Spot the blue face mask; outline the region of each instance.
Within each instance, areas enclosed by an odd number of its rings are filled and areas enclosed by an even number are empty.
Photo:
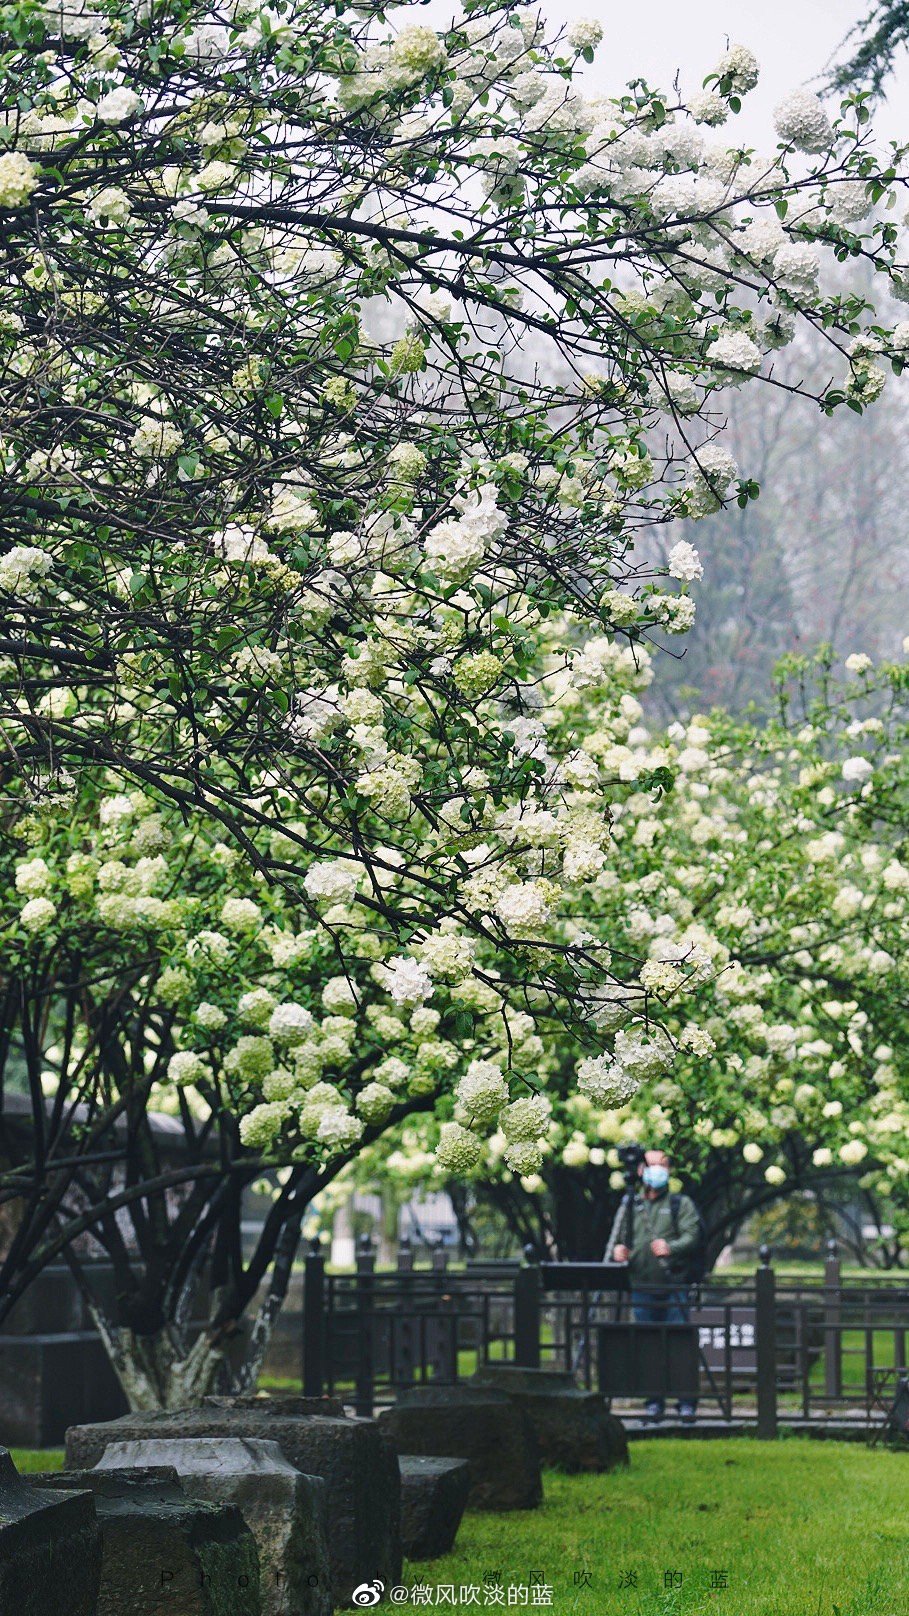
[[[642,1174],[643,1183],[649,1188],[656,1189],[662,1189],[667,1187],[670,1175],[668,1167],[661,1165],[648,1165],[644,1166]]]

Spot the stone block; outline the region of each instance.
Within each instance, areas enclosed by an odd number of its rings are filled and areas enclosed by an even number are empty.
[[[569,1472],[604,1472],[629,1463],[627,1436],[622,1422],[607,1409],[604,1399],[597,1393],[579,1388],[570,1372],[518,1367],[510,1364],[489,1364],[472,1377],[471,1385],[503,1392],[526,1413],[535,1431],[543,1465]]]
[[[396,1404],[379,1416],[379,1423],[389,1433],[399,1454],[465,1458],[470,1464],[469,1508],[493,1510],[533,1509],[543,1500],[539,1452],[533,1428],[527,1414],[502,1392],[479,1387],[458,1385],[414,1388],[401,1393]]]
[[[417,1560],[433,1558],[446,1554],[452,1549],[467,1502],[470,1489],[470,1464],[463,1459],[417,1455],[400,1455],[399,1460],[401,1479],[401,1523],[403,1552],[407,1558]]]
[[[110,1442],[180,1437],[239,1437],[276,1441],[287,1461],[306,1474],[322,1477],[326,1484],[327,1531],[334,1603],[344,1606],[357,1585],[377,1578],[389,1586],[399,1582],[401,1562],[400,1517],[400,1479],[395,1449],[378,1422],[323,1413],[330,1400],[289,1397],[206,1398],[200,1407],[183,1411],[129,1415],[105,1425],[84,1426],[67,1432],[67,1464],[95,1465]]]
[[[61,1444],[69,1424],[115,1418],[126,1409],[126,1400],[100,1338],[94,1332],[75,1331],[56,1334],[0,1336],[0,1441],[10,1446],[41,1448]]]
[[[80,1488],[69,1478],[66,1489],[50,1491],[35,1487],[19,1475],[8,1452],[0,1448],[0,1613],[10,1616],[96,1616],[102,1563],[102,1537],[91,1492]]]
[[[153,1470],[91,1470],[40,1476],[41,1486],[90,1488],[103,1536],[103,1556],[96,1616],[261,1616],[258,1555],[254,1538],[236,1505],[221,1505],[187,1497],[172,1467]],[[42,1614],[57,1613],[57,1605],[50,1603]]]
[[[234,1437],[184,1438],[111,1443],[105,1450],[96,1471],[173,1467],[189,1497],[237,1505],[255,1538],[259,1556],[262,1616],[331,1616],[332,1605],[325,1521],[326,1508],[325,1483],[321,1478],[306,1475],[287,1462],[276,1442]]]

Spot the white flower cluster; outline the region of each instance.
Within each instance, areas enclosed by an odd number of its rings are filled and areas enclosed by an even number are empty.
[[[611,1108],[619,1107],[627,1103],[640,1087],[639,1081],[607,1054],[582,1060],[577,1069],[577,1085],[579,1092],[596,1105]]]
[[[601,43],[603,36],[603,28],[599,21],[594,19],[577,19],[568,26],[566,33],[567,41],[571,48],[578,52],[594,50]]]
[[[408,956],[398,956],[381,968],[383,982],[395,1004],[406,1006],[419,1005],[432,996],[433,990],[432,978],[424,965]]]
[[[720,444],[709,443],[702,446],[690,460],[685,489],[685,501],[687,512],[692,519],[702,518],[717,511],[726,497],[731,485],[739,477],[739,468],[732,454]]]
[[[667,571],[671,577],[684,582],[700,581],[704,576],[703,566],[697,549],[686,541],[679,541],[670,549],[667,559]]]
[[[0,589],[23,599],[33,599],[37,593],[41,584],[53,570],[52,558],[42,550],[31,546],[15,545],[0,558]]]
[[[37,185],[39,176],[38,170],[23,152],[9,151],[0,153],[0,208],[9,210],[22,207],[28,200]]]
[[[303,886],[308,896],[314,900],[328,902],[349,902],[357,893],[362,871],[353,861],[335,859],[323,861],[310,867],[303,880]]]
[[[504,535],[507,521],[498,504],[498,491],[495,484],[486,484],[477,490],[455,498],[454,505],[460,514],[442,521],[428,533],[423,547],[427,566],[446,582],[463,582],[481,566],[493,542]]]
[[[706,358],[725,379],[740,382],[760,369],[762,358],[761,351],[744,329],[728,328],[721,332],[706,350]]]
[[[818,153],[828,150],[833,145],[835,138],[834,130],[818,97],[807,90],[797,89],[789,94],[775,109],[774,124],[782,142],[806,153]]]
[[[465,1126],[472,1127],[491,1124],[509,1100],[509,1089],[501,1068],[491,1061],[478,1059],[472,1061],[458,1083],[456,1090],[456,1120]]]

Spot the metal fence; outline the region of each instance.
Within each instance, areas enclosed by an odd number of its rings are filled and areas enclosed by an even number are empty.
[[[601,1324],[622,1325],[631,1321],[629,1299],[620,1292],[598,1292],[592,1284],[570,1291],[548,1292],[536,1261],[468,1264],[463,1270],[450,1268],[447,1253],[435,1253],[430,1269],[417,1269],[405,1244],[394,1272],[377,1272],[372,1247],[366,1239],[359,1244],[355,1273],[329,1274],[318,1246],[306,1257],[303,1324],[303,1385],[306,1395],[339,1394],[362,1415],[393,1401],[402,1390],[420,1384],[452,1385],[467,1380],[487,1363],[505,1363],[570,1371],[581,1385],[610,1390],[597,1349]],[[768,1249],[762,1248],[760,1266],[748,1281],[713,1276],[686,1295],[690,1323],[697,1333],[698,1389],[702,1415],[773,1438],[781,1424],[866,1429],[880,1423],[907,1368],[909,1289],[906,1282],[844,1280],[836,1254],[829,1252],[822,1283],[794,1282],[775,1274]],[[614,1398],[616,1411],[634,1420],[638,1411],[630,1404]]]

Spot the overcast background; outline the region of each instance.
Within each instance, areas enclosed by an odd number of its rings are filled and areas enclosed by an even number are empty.
[[[877,657],[898,657],[909,630],[909,377],[891,378],[880,401],[860,417],[841,410],[829,421],[812,405],[771,388],[752,386],[723,395],[729,417],[726,437],[744,473],[761,483],[761,498],[742,512],[730,507],[691,532],[705,564],[705,580],[694,587],[698,619],[681,646],[674,640],[661,658],[648,701],[661,718],[680,716],[718,704],[736,709],[769,699],[772,670],[781,655],[830,643],[840,658],[859,650]],[[677,76],[683,98],[699,87],[730,42],[750,46],[760,62],[760,83],[715,137],[770,153],[776,148],[773,108],[792,89],[803,84],[820,91],[825,71],[852,29],[866,16],[871,0],[659,0],[620,5],[611,0],[538,0],[552,28],[579,18],[598,18],[605,33],[593,64],[584,70],[582,89],[589,96],[618,94],[633,77],[668,92]],[[909,52],[902,52],[874,118],[875,140],[909,142]],[[803,338],[778,364],[821,387],[830,380],[828,352],[822,340]],[[881,298],[880,279],[854,266],[856,286],[873,295],[884,322],[906,318],[906,310]],[[430,0],[423,13],[434,26],[443,27],[457,8],[450,0]],[[653,537],[657,553],[666,546],[667,531]]]

